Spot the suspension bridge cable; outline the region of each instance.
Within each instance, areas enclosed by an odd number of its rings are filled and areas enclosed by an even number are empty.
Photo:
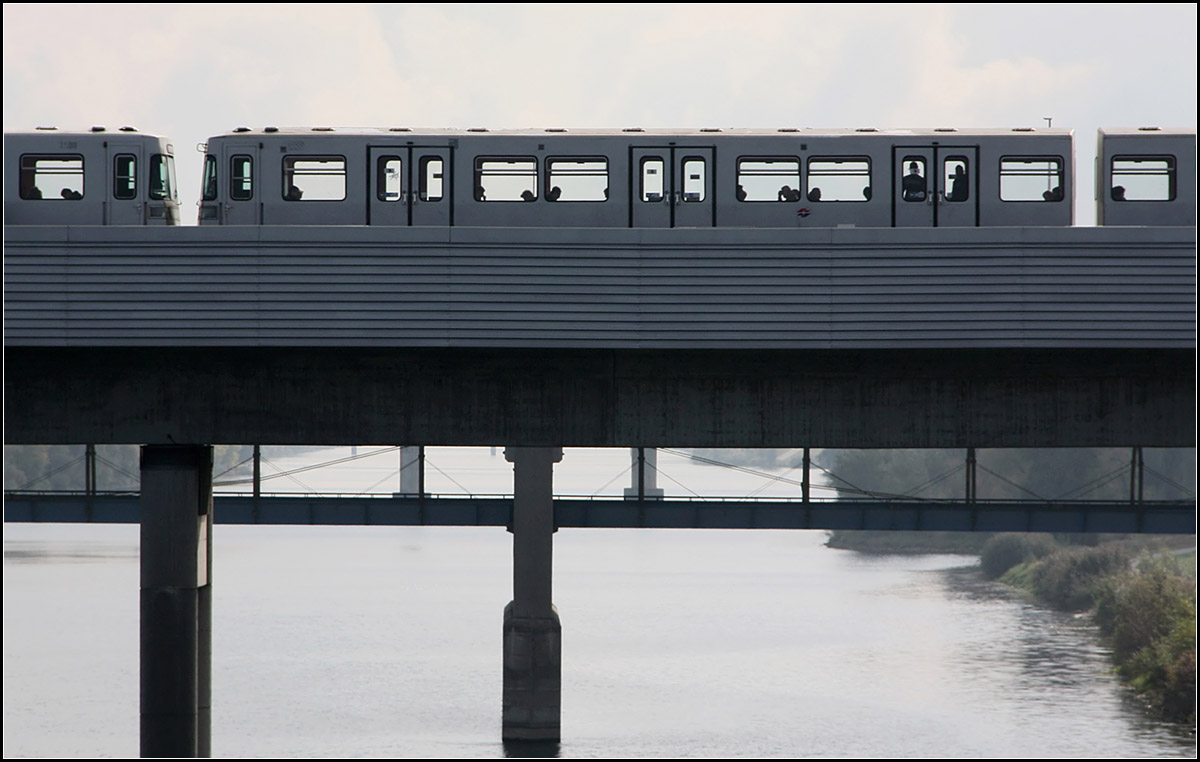
[[[427,457],[425,460],[426,465],[433,467],[435,470],[461,489],[465,493],[468,495],[474,494],[472,492],[441,469]]]
[[[74,459],[40,476],[33,479],[17,489],[17,491],[23,491],[44,480],[49,478],[78,463],[84,460],[86,456],[86,452],[85,455],[81,455]]]
[[[1176,489],[1185,496],[1194,498],[1196,494],[1194,490],[1180,484],[1163,474],[1147,466],[1143,466],[1144,470],[1152,474]]]
[[[986,467],[977,463],[977,468],[986,472],[1012,486],[1038,499],[1046,502],[1050,502],[1048,499],[1006,478]]]
[[[633,467],[632,462],[631,465],[625,468],[624,470],[617,474],[591,494],[591,497],[595,497],[614,482],[626,474],[631,472]]]

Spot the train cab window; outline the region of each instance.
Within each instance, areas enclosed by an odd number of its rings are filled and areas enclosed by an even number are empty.
[[[425,202],[437,202],[442,200],[444,196],[444,160],[439,157],[421,157],[419,165],[419,200]]]
[[[128,200],[135,199],[137,195],[136,176],[136,156],[132,154],[119,154],[114,157],[113,178],[114,182],[113,193],[114,198],[121,200]]]
[[[1176,196],[1176,164],[1174,156],[1115,156],[1111,162],[1111,184],[1110,195],[1114,201],[1173,201]]]
[[[535,201],[538,193],[538,176],[536,159],[531,158],[477,158],[475,169],[475,198],[480,201]]]
[[[211,201],[216,200],[218,193],[217,160],[215,156],[206,154],[203,180],[202,185],[202,201]]]
[[[943,181],[944,197],[947,202],[958,203],[967,201],[970,195],[969,188],[969,165],[966,157],[958,156],[952,156],[945,159],[943,163]]]
[[[177,200],[174,160],[173,156],[160,154],[155,154],[151,156],[150,167],[150,176],[149,197],[154,200]]]
[[[340,156],[286,156],[283,161],[283,198],[289,201],[337,201],[344,200],[346,196],[346,160]]]
[[[807,166],[807,176],[806,199],[812,201],[865,202],[872,198],[870,161],[864,157],[810,157]]]
[[[1002,201],[1035,201],[1058,202],[1064,200],[1065,194],[1063,187],[1063,161],[1061,157],[1036,156],[1038,157],[1002,157],[1000,163],[1000,197]]]
[[[664,177],[665,161],[660,157],[646,157],[641,160],[640,175],[640,186],[639,197],[644,202],[660,202],[664,201],[665,188]]]
[[[737,197],[739,201],[754,202],[797,202],[803,200],[800,182],[800,159],[793,157],[786,158],[739,158],[737,168]]]
[[[606,157],[583,159],[548,159],[546,163],[546,200],[567,202],[578,201],[606,201],[608,197],[609,182],[608,177],[608,163]]]
[[[701,202],[705,200],[706,176],[706,164],[704,159],[699,157],[689,157],[684,159],[682,164],[683,174],[683,193],[682,198],[684,202]]]
[[[402,200],[402,159],[397,156],[380,156],[376,163],[376,196],[380,201],[391,202],[398,202]]]
[[[81,200],[84,196],[84,161],[82,156],[69,154],[57,154],[55,155],[22,155],[20,160],[19,193],[20,197],[27,200]]]
[[[230,177],[230,199],[239,201],[250,200],[253,196],[253,182],[252,178],[253,162],[252,157],[247,155],[236,155],[231,158]]]
[[[920,156],[905,156],[901,161],[902,182],[901,193],[904,202],[925,202],[928,197],[928,184],[925,158]]]

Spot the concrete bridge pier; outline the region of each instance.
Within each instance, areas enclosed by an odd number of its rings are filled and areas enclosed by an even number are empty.
[[[553,464],[562,461],[562,449],[543,447],[511,447],[505,449],[505,459],[514,464],[514,502],[512,523],[514,558],[514,597],[504,610],[503,639],[503,687],[502,736],[505,741],[539,741],[556,742],[560,740],[561,688],[561,627],[556,609],[552,604],[552,537],[555,530],[553,507]]]
[[[143,446],[141,450],[140,651],[140,754],[144,757],[193,757],[210,755],[211,707],[211,594],[212,448],[208,446]]]

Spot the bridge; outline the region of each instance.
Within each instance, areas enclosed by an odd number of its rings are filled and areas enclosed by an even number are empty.
[[[1195,443],[1195,233],[1193,228],[670,230],[569,230],[286,228],[236,227],[167,229],[5,227],[5,442],[49,444],[141,443],[143,753],[185,756],[207,753],[212,494],[211,443],[503,445],[513,466],[514,597],[505,615],[504,737],[558,739],[561,628],[551,600],[551,533],[575,508],[554,503],[550,474],[564,447],[1193,447]],[[989,520],[1004,513],[976,503],[961,513]],[[636,508],[640,521],[668,507],[640,499]],[[780,509],[811,517],[823,509],[814,503]]]

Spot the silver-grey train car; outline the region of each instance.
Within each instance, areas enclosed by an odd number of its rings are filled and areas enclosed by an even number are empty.
[[[1096,179],[1097,224],[1108,226],[1196,226],[1196,136],[1195,131],[1144,127],[1136,128],[1101,129],[1098,133]]]
[[[799,227],[1070,226],[1074,220],[1073,133],[1066,129],[783,130],[408,130],[342,131],[328,128],[241,129],[207,141],[200,224],[571,227]]]
[[[176,184],[173,149],[167,138],[138,132],[129,126],[110,131],[100,126],[85,132],[62,131],[55,128],[39,128],[31,132],[4,134],[4,209],[6,225],[178,225],[181,219]]]

